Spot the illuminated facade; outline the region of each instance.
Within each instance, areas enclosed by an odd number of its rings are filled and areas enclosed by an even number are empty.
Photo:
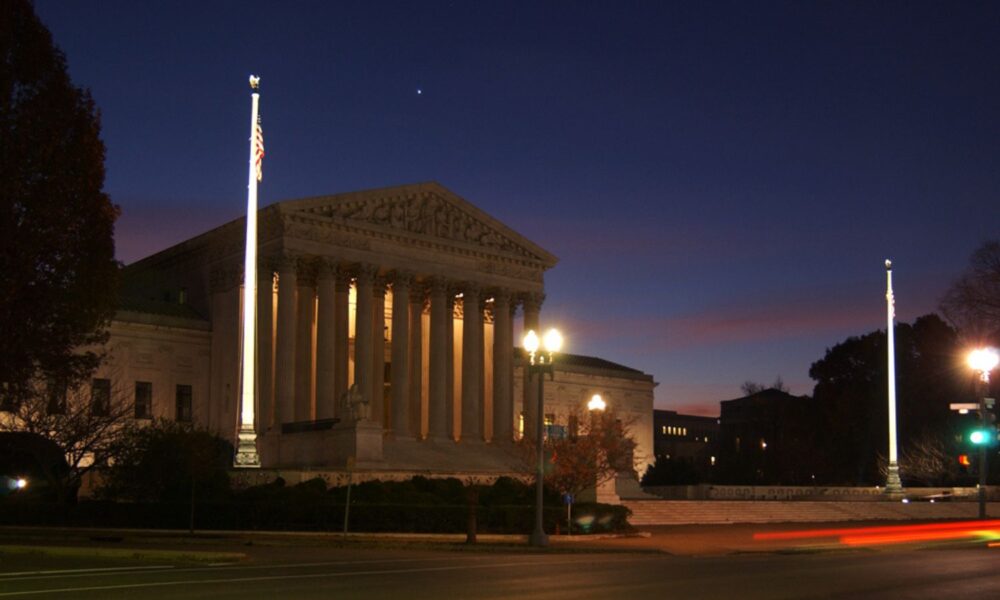
[[[522,360],[515,346],[515,330],[538,329],[544,294],[543,272],[557,264],[554,256],[440,185],[427,183],[276,203],[259,211],[256,382],[258,447],[263,468],[340,469],[350,462],[359,468],[457,472],[508,471],[516,467],[510,447],[523,422],[532,423],[535,386],[523,386]],[[244,226],[241,218],[130,265],[124,272],[124,304],[112,328],[110,368],[127,381],[150,383],[152,416],[178,418],[178,408],[189,396],[191,420],[234,441],[238,427]],[[639,445],[637,456],[652,458],[652,408],[654,383],[649,375],[596,358],[566,355],[557,363],[554,383],[545,385],[545,410],[556,423],[584,410],[594,392],[628,418]]]

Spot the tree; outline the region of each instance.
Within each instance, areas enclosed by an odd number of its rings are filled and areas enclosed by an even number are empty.
[[[0,17],[0,181],[2,185],[0,213],[0,332],[0,401],[8,408],[30,399],[39,389],[38,381],[56,380],[71,388],[87,379],[100,362],[100,345],[107,340],[105,330],[115,310],[118,264],[114,259],[113,226],[119,211],[103,191],[105,147],[100,139],[100,118],[88,91],[73,86],[68,75],[64,56],[53,44],[49,31],[40,23],[29,0],[5,0]]]
[[[582,417],[577,414],[569,415],[569,421],[582,424],[577,431],[571,431],[565,436],[550,435],[545,441],[545,453],[549,458],[544,481],[545,485],[555,491],[575,496],[587,489],[595,488],[609,481],[622,472],[634,472],[636,458],[634,452],[636,444],[629,430],[629,424],[621,421],[615,411],[609,409]],[[526,471],[533,472],[536,467],[537,447],[532,440],[525,438],[521,443]]]
[[[968,268],[952,285],[947,291],[941,303],[941,309],[945,316],[967,336],[979,343],[984,336],[995,344],[1000,336],[1000,241],[991,241],[982,245],[972,254]]]
[[[878,455],[888,449],[887,344],[885,331],[875,331],[859,337],[852,337],[827,350],[825,357],[811,365],[810,376],[815,380],[814,397],[820,414],[817,438],[825,464],[817,465],[817,478],[824,483],[869,484],[882,483],[878,469]],[[961,358],[962,349],[956,332],[936,314],[919,317],[913,324],[898,323],[895,330],[897,398],[897,425],[901,454],[925,437],[944,440],[951,436],[949,403],[971,399],[972,389],[968,369],[956,368]]]
[[[64,462],[38,459],[47,484],[59,502],[75,501],[76,493],[87,473],[108,463],[115,453],[123,428],[132,420],[134,408],[126,393],[112,388],[110,379],[95,379],[90,386],[81,385],[71,388],[52,382],[46,385],[40,385],[29,395],[0,418],[0,432],[25,433],[44,438],[55,444],[63,454]]]
[[[746,397],[769,389],[772,389],[788,393],[789,389],[780,376],[777,376],[775,380],[770,386],[750,380],[745,381],[741,386],[741,390]]]
[[[148,425],[131,425],[125,429],[112,450],[115,459],[105,472],[104,483],[100,491],[102,497],[141,502],[186,502],[195,499],[206,500],[219,499],[230,493],[228,471],[232,464],[234,450],[229,442],[212,433],[173,421],[158,420]]]

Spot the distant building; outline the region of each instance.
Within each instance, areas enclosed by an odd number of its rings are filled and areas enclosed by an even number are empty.
[[[662,461],[670,461],[676,463],[682,463],[692,470],[698,482],[706,482],[712,479],[718,460],[718,442],[720,427],[718,418],[702,416],[680,414],[675,411],[654,409],[654,446],[656,458]]]
[[[719,458],[720,476],[725,483],[744,484],[778,484],[787,485],[812,483],[812,471],[810,465],[814,465],[814,440],[817,432],[816,415],[812,398],[805,396],[795,396],[776,389],[768,389],[743,397],[721,402]]]

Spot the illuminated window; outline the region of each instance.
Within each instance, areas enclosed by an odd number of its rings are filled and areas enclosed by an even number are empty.
[[[519,439],[523,439],[524,435],[524,412],[520,412],[518,418],[518,423],[517,434]]]
[[[715,466],[716,462],[716,457],[714,456],[710,456],[710,462],[711,466]]]
[[[687,434],[686,427],[681,429],[681,435],[686,436]]]
[[[668,427],[664,426],[662,428],[662,434],[665,435],[667,434],[667,428]]]

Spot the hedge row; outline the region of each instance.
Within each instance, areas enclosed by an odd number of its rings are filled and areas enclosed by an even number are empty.
[[[367,482],[352,487],[348,530],[368,532],[458,533],[467,531],[471,509],[475,511],[477,530],[481,533],[529,533],[534,525],[533,487],[508,479],[501,479],[491,486],[465,486],[457,479],[435,480],[418,477],[404,482]],[[343,531],[347,487],[326,489],[325,483],[318,479],[287,487],[282,481],[231,493],[229,498],[200,501],[195,504],[194,524],[197,529],[238,530]],[[107,501],[84,501],[74,505],[57,505],[21,502],[3,502],[0,520],[5,525],[34,525],[145,528],[188,528],[192,508],[189,503],[127,503]],[[629,510],[622,506],[578,502],[573,508],[574,530],[592,532],[627,530]],[[565,530],[566,509],[557,495],[547,495],[543,515],[546,531]]]

